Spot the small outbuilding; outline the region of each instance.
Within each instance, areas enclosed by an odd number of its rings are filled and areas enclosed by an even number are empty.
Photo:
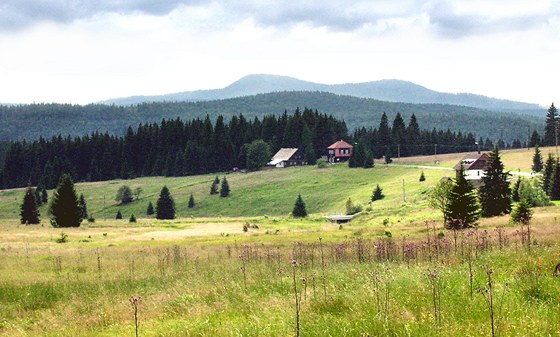
[[[281,148],[273,157],[267,166],[273,166],[278,168],[282,168],[286,167],[306,165],[307,163],[304,156],[298,148]]]
[[[328,163],[335,163],[348,161],[352,154],[353,146],[343,140],[339,140],[328,147]]]

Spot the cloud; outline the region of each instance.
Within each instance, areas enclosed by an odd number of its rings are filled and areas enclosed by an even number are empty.
[[[456,1],[444,0],[375,0],[332,1],[324,0],[290,1],[280,0],[224,0],[220,1],[198,0],[168,0],[164,1],[142,0],[13,0],[4,0],[0,6],[0,29],[9,30],[21,29],[43,20],[65,24],[81,19],[86,19],[100,14],[113,13],[124,15],[141,13],[156,16],[166,15],[180,8],[209,8],[213,11],[214,19],[225,27],[230,23],[239,23],[251,18],[257,25],[264,27],[289,28],[300,25],[340,32],[352,32],[366,27],[386,26],[387,21],[393,23],[391,28],[409,22],[425,22],[417,18],[424,17],[434,31],[440,35],[452,38],[503,31],[520,31],[546,24],[560,13],[557,5],[546,0],[531,1],[531,7],[511,6],[522,1],[512,0],[506,5],[501,1],[487,0],[483,1],[471,0]],[[227,24],[222,21],[225,16],[228,20]],[[383,31],[373,30],[378,33]]]

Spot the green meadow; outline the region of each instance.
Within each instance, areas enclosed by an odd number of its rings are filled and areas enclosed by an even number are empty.
[[[243,336],[296,336],[299,316],[299,336],[555,336],[560,334],[560,280],[552,272],[560,260],[558,206],[536,209],[530,228],[510,224],[508,216],[480,220],[478,229],[452,233],[443,229],[441,213],[427,206],[427,191],[443,177],[452,175],[453,171],[425,169],[426,182],[419,182],[421,169],[378,164],[372,169],[351,169],[339,164],[323,169],[304,167],[226,174],[232,192],[228,199],[208,194],[215,175],[174,178],[155,177],[130,180],[76,184],[77,191],[85,195],[89,211],[97,220],[93,223],[84,222],[80,228],[52,228],[48,225],[47,206],[41,206],[42,225],[19,225],[18,213],[24,190],[0,191],[0,336],[136,336]],[[145,215],[149,200],[154,204],[163,185],[167,185],[176,203],[178,219],[162,222]],[[348,197],[365,207],[349,224],[335,224],[325,220],[324,215],[343,214]],[[139,199],[121,206],[114,199],[119,186],[142,187]],[[300,192],[311,216],[298,220],[288,216]],[[386,198],[368,204],[376,184],[381,185]],[[131,296],[141,296],[137,304],[137,330]],[[197,203],[193,210],[186,206],[192,192]],[[126,221],[133,212],[139,220],[136,224]],[[119,209],[125,220],[113,219]],[[486,303],[492,294],[492,306]],[[417,162],[430,162],[428,157]]]

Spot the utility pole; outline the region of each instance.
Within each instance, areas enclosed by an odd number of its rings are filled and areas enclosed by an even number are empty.
[[[405,181],[406,180],[402,179],[403,196],[403,202],[406,203],[406,196],[405,185]]]

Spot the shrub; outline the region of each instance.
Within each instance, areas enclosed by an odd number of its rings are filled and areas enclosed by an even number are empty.
[[[60,237],[55,240],[56,243],[64,243],[68,242],[68,235],[66,233],[62,232],[60,233]]]
[[[130,187],[126,185],[124,185],[119,188],[115,197],[115,201],[120,201],[121,204],[125,204],[129,203],[133,201],[133,195],[132,191]]]
[[[328,162],[324,158],[320,158],[318,159],[316,164],[318,168],[322,169],[323,168],[327,168],[328,166]]]
[[[131,214],[130,219],[129,217],[129,222],[131,223],[135,223],[137,222],[136,218],[134,214]]]

